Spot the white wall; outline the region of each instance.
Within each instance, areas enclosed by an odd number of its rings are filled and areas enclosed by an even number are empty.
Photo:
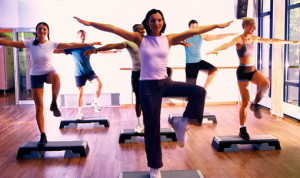
[[[236,0],[211,0],[208,2],[204,0],[188,0],[184,1],[164,0],[154,0],[150,1],[136,0],[112,0],[108,1],[90,0],[6,0],[0,0],[0,17],[6,17],[0,19],[0,27],[35,27],[38,22],[43,21],[47,22],[50,27],[50,34],[51,40],[62,42],[69,42],[76,41],[76,33],[79,29],[83,29],[87,31],[87,42],[100,41],[104,44],[121,42],[123,39],[115,35],[104,32],[88,27],[83,26],[73,19],[73,15],[87,20],[105,23],[110,23],[130,31],[133,24],[140,23],[144,18],[148,10],[153,8],[160,9],[164,14],[167,25],[166,34],[176,32],[180,32],[187,29],[189,20],[196,19],[200,25],[204,25],[223,22],[236,19]],[[100,77],[103,83],[103,92],[108,93],[120,93],[121,97],[121,104],[131,103],[130,71],[119,71],[120,67],[130,67],[131,63],[129,55],[125,49],[122,53],[114,54],[98,54],[91,57],[92,64],[95,71]],[[208,90],[209,95],[219,94],[214,98],[219,101],[226,100],[232,101],[236,100],[237,90],[235,75],[232,71],[228,72],[220,71],[218,75]],[[76,92],[73,76],[72,56],[60,55],[55,55],[54,63],[62,79],[62,84],[61,93]],[[238,60],[234,48],[230,48],[216,56],[207,56],[203,55],[203,58],[217,66],[238,66]],[[169,62],[169,66],[174,67],[185,67],[185,60],[184,49],[180,46],[171,47]],[[236,20],[228,29],[215,30],[210,33],[242,32],[240,21]],[[231,39],[226,37],[226,39],[213,42],[205,42],[201,53],[205,53],[210,50]],[[183,70],[175,70],[173,80],[180,80],[184,81],[185,75]],[[224,81],[229,88],[225,94],[222,88]],[[205,74],[200,74],[199,84],[201,84],[201,78]],[[93,92],[87,86],[86,92]]]

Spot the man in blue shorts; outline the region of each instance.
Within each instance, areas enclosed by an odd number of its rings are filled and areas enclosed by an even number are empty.
[[[186,43],[190,45],[185,45],[186,63],[185,74],[186,72],[186,81],[187,83],[196,84],[198,74],[199,70],[207,70],[208,72],[208,76],[205,83],[203,87],[204,87],[206,90],[209,85],[215,76],[217,72],[217,68],[211,64],[203,60],[201,56],[201,48],[202,42],[203,40],[207,41],[218,40],[229,36],[238,35],[235,33],[231,33],[214,35],[210,35],[203,33],[191,37],[186,39],[185,42]],[[195,20],[191,20],[188,25],[189,25],[190,30],[198,26],[198,22]]]
[[[85,85],[87,80],[91,82],[96,88],[95,95],[93,101],[91,105],[95,112],[100,112],[100,108],[98,104],[98,101],[101,93],[102,85],[102,84],[99,78],[95,73],[92,68],[90,64],[90,57],[88,56],[84,56],[84,52],[91,49],[95,49],[96,48],[92,46],[89,46],[80,48],[60,50],[62,51],[55,50],[55,53],[61,53],[70,54],[73,56],[75,63],[75,76],[76,86],[79,90],[77,103],[78,107],[78,111],[76,117],[78,120],[83,118],[83,114],[82,110],[83,102],[82,98],[83,96],[83,89]],[[86,32],[83,30],[79,30],[77,33],[78,37],[80,40],[83,44],[86,38]]]

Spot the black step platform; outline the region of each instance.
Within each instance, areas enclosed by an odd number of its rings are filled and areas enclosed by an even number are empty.
[[[40,158],[44,156],[45,151],[64,151],[65,149],[65,157],[86,157],[89,151],[89,147],[87,141],[49,141],[42,147],[40,147],[36,144],[39,142],[27,142],[19,148],[17,155],[17,159],[32,158]]]
[[[203,177],[202,173],[198,170],[170,170],[166,171],[161,171],[161,177],[164,178],[203,178]],[[119,174],[119,178],[149,178],[149,171],[139,171],[135,172],[122,172]]]
[[[95,127],[99,127],[103,126],[105,127],[109,127],[109,121],[107,117],[84,117],[84,118],[80,120],[72,119],[74,120],[69,119],[65,120],[62,120],[59,127],[60,129],[65,128],[77,128],[78,124],[95,123]]]
[[[244,144],[243,145],[249,144],[248,145],[252,146],[253,149],[264,150],[279,150],[281,149],[280,144],[277,138],[276,138],[271,135],[250,135],[250,139],[249,140],[245,140],[238,136],[216,136],[213,138],[212,145],[218,152],[222,152],[239,151],[239,149],[238,145]]]
[[[215,115],[208,113],[204,113],[202,123],[200,123],[198,119],[189,119],[188,122],[190,124],[196,124],[211,123],[217,123],[217,120]],[[172,117],[182,117],[182,114],[170,114],[168,119],[171,120],[174,118]]]
[[[135,129],[122,129],[120,135],[119,139],[119,143],[123,143],[128,142],[126,143],[134,142],[138,142],[137,139],[138,136],[144,136],[144,133],[138,133],[133,130]],[[177,141],[176,135],[173,129],[171,128],[162,128],[160,129],[161,141]]]

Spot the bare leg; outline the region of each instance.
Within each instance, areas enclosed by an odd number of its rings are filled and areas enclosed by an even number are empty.
[[[83,86],[79,86],[81,87],[78,87],[78,93],[77,102],[78,108],[82,108],[83,104],[83,99],[82,101],[83,95]]]
[[[83,102],[82,97],[83,99],[83,90],[84,86],[80,86],[79,88],[78,86],[78,95],[77,99],[78,111],[76,115],[76,119],[79,120],[81,120],[83,118],[83,114],[82,110]]]
[[[238,84],[242,100],[242,101],[240,109],[239,114],[240,125],[243,126],[244,126],[246,122],[247,112],[247,108],[249,104],[250,98],[249,90],[248,89],[249,83],[248,81],[244,81],[242,82],[238,82]]]
[[[61,112],[59,110],[57,106],[57,103],[56,103],[60,88],[60,78],[58,74],[54,71],[50,72],[47,76],[47,83],[53,84],[52,85],[52,102],[50,108],[51,111],[53,111],[53,115],[56,117],[60,117],[61,116]]]
[[[258,72],[255,72],[251,80],[252,83],[256,84],[259,88],[256,94],[254,101],[255,104],[259,103],[263,97],[268,91],[270,87],[270,84],[268,80],[261,72],[257,71]]]
[[[217,68],[213,68],[212,70],[209,70],[208,75],[206,81],[204,85],[204,88],[207,89],[207,88],[210,84],[211,82],[214,78],[218,71]]]
[[[238,84],[242,100],[242,101],[239,113],[240,126],[240,131],[239,136],[244,139],[248,140],[249,139],[249,135],[246,129],[245,123],[246,125],[247,112],[247,108],[249,104],[250,98],[249,89],[248,91],[249,81],[244,81],[242,82],[238,82]]]
[[[99,78],[98,77],[92,80],[92,84],[96,87],[95,96],[94,100],[95,99],[97,100],[95,100],[96,102],[99,98],[101,93],[102,88],[102,84]]]
[[[94,98],[94,100],[91,106],[93,107],[95,112],[100,112],[100,108],[98,104],[98,101],[101,93],[102,85],[102,84],[99,78],[98,77],[94,79],[93,78],[92,83],[95,87],[96,85],[96,90]]]
[[[251,80],[251,82],[257,85],[258,85],[258,90],[257,92],[254,100],[250,107],[251,110],[253,111],[256,118],[261,119],[262,117],[262,116],[259,105],[258,104],[264,96],[268,91],[270,86],[269,81],[265,78],[261,72],[257,71],[258,72],[255,72]]]
[[[58,74],[55,72],[53,71],[49,73],[47,77],[47,83],[53,84],[52,85],[52,101],[56,102],[60,89],[60,78]]]
[[[44,89],[42,88],[38,88],[36,89],[32,89],[32,93],[35,105],[36,111],[36,118],[38,126],[39,129],[41,133],[45,133],[44,120],[44,115],[43,111],[44,111],[43,101],[43,97]]]

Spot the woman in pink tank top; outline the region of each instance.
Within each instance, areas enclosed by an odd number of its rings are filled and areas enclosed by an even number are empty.
[[[166,64],[168,57],[169,48],[173,45],[175,45],[189,37],[199,34],[207,32],[216,28],[223,28],[229,26],[232,21],[226,23],[203,26],[199,26],[193,29],[188,30],[181,33],[171,34],[164,36],[162,34],[167,26],[163,15],[160,10],[152,9],[147,13],[145,18],[142,23],[147,32],[147,36],[143,36],[142,34],[135,32],[130,32],[112,25],[86,21],[79,18],[75,17],[79,22],[87,26],[91,26],[100,30],[113,33],[137,44],[140,49],[141,59],[141,74],[139,88],[140,98],[143,114],[143,119],[145,127],[145,146],[148,164],[150,168],[150,178],[160,178],[161,176],[159,168],[163,167],[162,158],[162,152],[160,144],[160,116],[162,97],[167,96],[180,96],[188,98],[188,103],[183,116],[175,119],[171,123],[171,124],[175,131],[179,146],[183,148],[187,123],[187,119],[199,119],[200,124],[202,122],[205,99],[206,92],[204,88],[196,85],[172,81],[166,74]]]
[[[278,39],[271,39],[261,38],[253,34],[256,28],[256,24],[254,19],[250,18],[244,18],[242,24],[244,30],[243,34],[234,38],[229,42],[222,45],[206,54],[217,54],[219,50],[224,50],[236,44],[237,53],[239,57],[240,65],[237,70],[238,84],[242,100],[242,102],[239,113],[240,129],[239,136],[244,139],[248,140],[250,137],[246,129],[246,124],[247,110],[250,100],[250,93],[248,89],[249,83],[250,82],[258,86],[259,88],[257,91],[256,96],[254,100],[251,104],[250,108],[254,113],[255,117],[260,119],[262,116],[258,104],[264,96],[268,91],[270,86],[268,79],[259,71],[256,70],[255,64],[254,43],[277,44],[299,44],[299,41],[290,41]]]

